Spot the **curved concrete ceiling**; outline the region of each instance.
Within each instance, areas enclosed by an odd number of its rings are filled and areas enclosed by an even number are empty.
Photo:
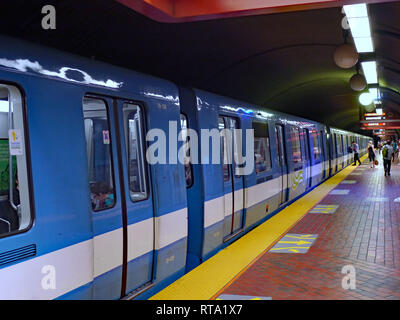
[[[271,108],[317,120],[345,129],[359,131],[360,106],[358,102],[358,93],[351,90],[348,81],[355,69],[346,70],[338,68],[333,61],[332,55],[337,45],[343,43],[341,20],[343,16],[339,7],[205,21],[169,24],[157,22],[141,15],[113,0],[79,1],[31,1],[13,0],[1,5],[4,18],[0,19],[0,27],[3,33],[111,63],[172,80],[178,83],[197,87]],[[384,93],[384,106],[394,112],[400,108],[400,6],[400,2],[370,4],[369,8],[378,65],[380,84],[388,88]],[[57,10],[57,30],[41,30],[41,6],[53,3]]]

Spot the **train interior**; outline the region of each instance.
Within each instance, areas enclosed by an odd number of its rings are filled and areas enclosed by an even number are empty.
[[[31,220],[30,216],[29,196],[27,175],[26,157],[24,137],[24,124],[22,102],[22,98],[19,90],[13,86],[0,84],[0,237],[27,228]]]

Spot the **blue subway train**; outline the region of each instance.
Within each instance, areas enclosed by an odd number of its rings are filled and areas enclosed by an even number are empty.
[[[353,156],[347,152],[353,140],[358,143],[361,155],[365,154],[369,138],[305,119],[274,111],[197,89],[180,86],[165,80],[2,36],[0,54],[0,299],[146,299],[191,270],[313,188],[351,163]],[[236,133],[235,129],[250,129],[254,134],[252,145],[254,163],[253,170],[245,175],[237,174],[241,164],[235,162],[235,155],[246,150],[246,141],[241,144],[220,142],[222,157],[234,160],[220,163],[185,161],[148,163],[147,152],[155,142],[164,143],[168,159],[176,159],[186,140],[170,136],[164,141],[148,139],[148,133],[157,130],[171,133],[171,123],[178,123],[178,128],[198,132],[204,129]],[[209,138],[198,134],[200,146]],[[198,151],[192,148],[186,156],[191,157]]]

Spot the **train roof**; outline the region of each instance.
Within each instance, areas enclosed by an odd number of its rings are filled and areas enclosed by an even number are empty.
[[[15,72],[20,73],[91,87],[98,87],[121,94],[125,91],[138,93],[156,99],[179,103],[179,92],[177,87],[173,82],[124,68],[50,48],[6,36],[0,36],[1,43],[0,50],[0,68]],[[263,118],[274,117],[286,121],[296,121],[304,124],[325,125],[319,122],[265,108],[246,102],[201,90],[195,89],[197,94],[212,100],[217,106],[233,111],[256,116]],[[355,133],[340,129],[334,128],[336,130],[361,136]]]
[[[169,81],[95,60],[79,56],[6,36],[0,36],[0,40],[2,44],[0,47],[0,68],[10,71],[32,75],[91,87],[96,87],[117,92],[132,92],[144,94],[154,98],[179,101],[178,90],[175,84]]]
[[[229,112],[238,113],[252,117],[264,118],[266,120],[273,118],[280,121],[305,127],[312,125],[327,126],[327,125],[320,122],[289,114],[280,112],[272,109],[265,108],[246,102],[227,97],[217,94],[198,89],[195,89],[198,97],[198,104],[203,103],[205,104],[210,102],[222,109]],[[341,129],[332,127],[328,127],[336,132],[340,132],[343,134],[349,134],[366,137],[362,135]]]

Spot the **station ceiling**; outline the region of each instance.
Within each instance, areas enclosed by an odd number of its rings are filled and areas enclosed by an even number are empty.
[[[150,19],[113,0],[79,1],[72,0],[64,1],[37,0],[33,1],[12,0],[2,2],[0,25],[1,33],[16,37],[168,79],[181,84],[192,86],[253,103],[265,107],[316,120],[341,128],[360,132],[359,116],[362,110],[358,101],[359,93],[352,90],[349,85],[349,78],[355,73],[355,69],[341,69],[334,64],[333,53],[336,47],[343,42],[341,23],[343,15],[340,7],[258,15],[180,23],[161,23]],[[388,88],[384,93],[384,108],[396,112],[400,107],[400,1],[369,4],[369,9],[376,55],[380,85]],[[41,7],[52,3],[57,9],[56,30],[43,30],[41,26]]]

